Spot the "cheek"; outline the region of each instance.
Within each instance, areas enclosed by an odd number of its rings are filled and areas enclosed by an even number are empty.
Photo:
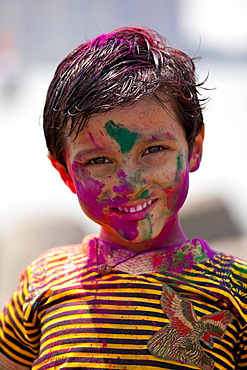
[[[180,209],[185,201],[188,192],[189,182],[189,172],[187,169],[184,173],[179,172],[177,173],[174,180],[174,185],[169,189],[165,190],[165,194],[167,195],[166,202],[167,208],[173,212]]]
[[[94,205],[98,203],[97,200],[101,193],[104,186],[104,184],[103,184],[97,180],[93,179],[89,177],[83,181],[75,179],[75,181],[74,179],[77,195],[78,197],[81,202],[90,205]]]
[[[121,205],[127,201],[127,197],[126,194],[120,194],[113,197],[111,191],[107,190],[109,183],[108,185],[96,179],[92,178],[87,170],[78,168],[77,164],[72,164],[72,175],[71,176],[75,185],[76,191],[77,196],[82,207],[89,213],[93,215],[98,218],[102,218],[107,216],[107,211],[108,207],[116,207]]]
[[[90,177],[89,171],[82,169],[77,169],[76,164],[72,164],[72,171],[73,175],[72,176],[78,198],[81,205],[91,212],[95,210],[97,213],[97,217],[102,217],[103,213],[98,201],[103,189],[105,185],[99,181],[94,179]]]
[[[189,182],[189,165],[187,161],[187,156],[180,151],[177,157],[177,165],[176,170],[173,179],[171,175],[171,185],[164,191],[167,197],[166,202],[167,207],[171,212],[178,211],[182,206],[186,198],[188,192]]]
[[[110,222],[112,228],[117,231],[124,239],[131,241],[136,239],[138,235],[137,223],[133,222],[131,225],[127,222],[114,215],[109,216],[107,211],[108,207],[115,207],[122,204],[126,202],[127,200],[126,196],[123,194],[119,196],[112,197],[108,192],[102,189],[106,186],[101,182],[90,177],[90,174],[85,170],[78,170],[74,177],[74,181],[78,198],[81,205],[88,217],[93,216],[93,219],[104,220]]]

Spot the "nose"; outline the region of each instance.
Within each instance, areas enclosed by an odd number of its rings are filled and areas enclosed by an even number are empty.
[[[132,174],[127,174],[122,170],[118,172],[117,176],[119,179],[119,185],[117,186],[113,186],[113,190],[114,192],[128,195],[133,193],[138,192],[146,186],[146,180],[141,178],[142,172],[141,168]]]

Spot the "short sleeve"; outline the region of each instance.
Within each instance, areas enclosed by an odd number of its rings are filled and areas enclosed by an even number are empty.
[[[241,369],[247,368],[247,262],[236,259],[232,265],[231,268],[230,278],[231,292],[234,298],[236,310],[235,314],[238,319],[239,326],[238,331],[238,344],[236,354],[236,368]]]
[[[27,312],[26,298],[28,295],[28,271],[26,268],[21,277],[19,287],[5,307],[3,311],[0,315],[0,369],[6,370],[15,369],[15,370],[30,369],[34,360],[38,356],[39,348],[39,325],[37,325],[37,318],[35,312]]]

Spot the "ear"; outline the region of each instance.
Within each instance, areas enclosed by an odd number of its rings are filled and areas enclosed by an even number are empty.
[[[204,137],[204,124],[199,134],[196,136],[192,152],[189,160],[190,168],[190,172],[194,172],[199,168],[201,160],[202,154],[203,145]]]
[[[64,182],[70,189],[74,194],[76,194],[76,190],[73,182],[64,166],[59,162],[49,153],[48,152],[48,157],[50,160],[53,166],[59,173],[61,177]]]

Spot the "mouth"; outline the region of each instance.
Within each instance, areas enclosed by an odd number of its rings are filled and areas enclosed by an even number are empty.
[[[150,208],[157,199],[152,199],[154,200],[149,200],[144,202],[144,203],[136,205],[124,206],[119,206],[115,208],[114,209],[114,210],[119,212],[122,214],[127,214],[131,215],[138,214],[140,215],[145,213],[145,216],[150,209]]]
[[[135,206],[126,206],[122,207],[122,206],[116,208],[121,212],[133,213],[138,212],[143,210],[152,204],[155,200],[149,200],[149,201],[142,203],[144,204],[139,204]]]

